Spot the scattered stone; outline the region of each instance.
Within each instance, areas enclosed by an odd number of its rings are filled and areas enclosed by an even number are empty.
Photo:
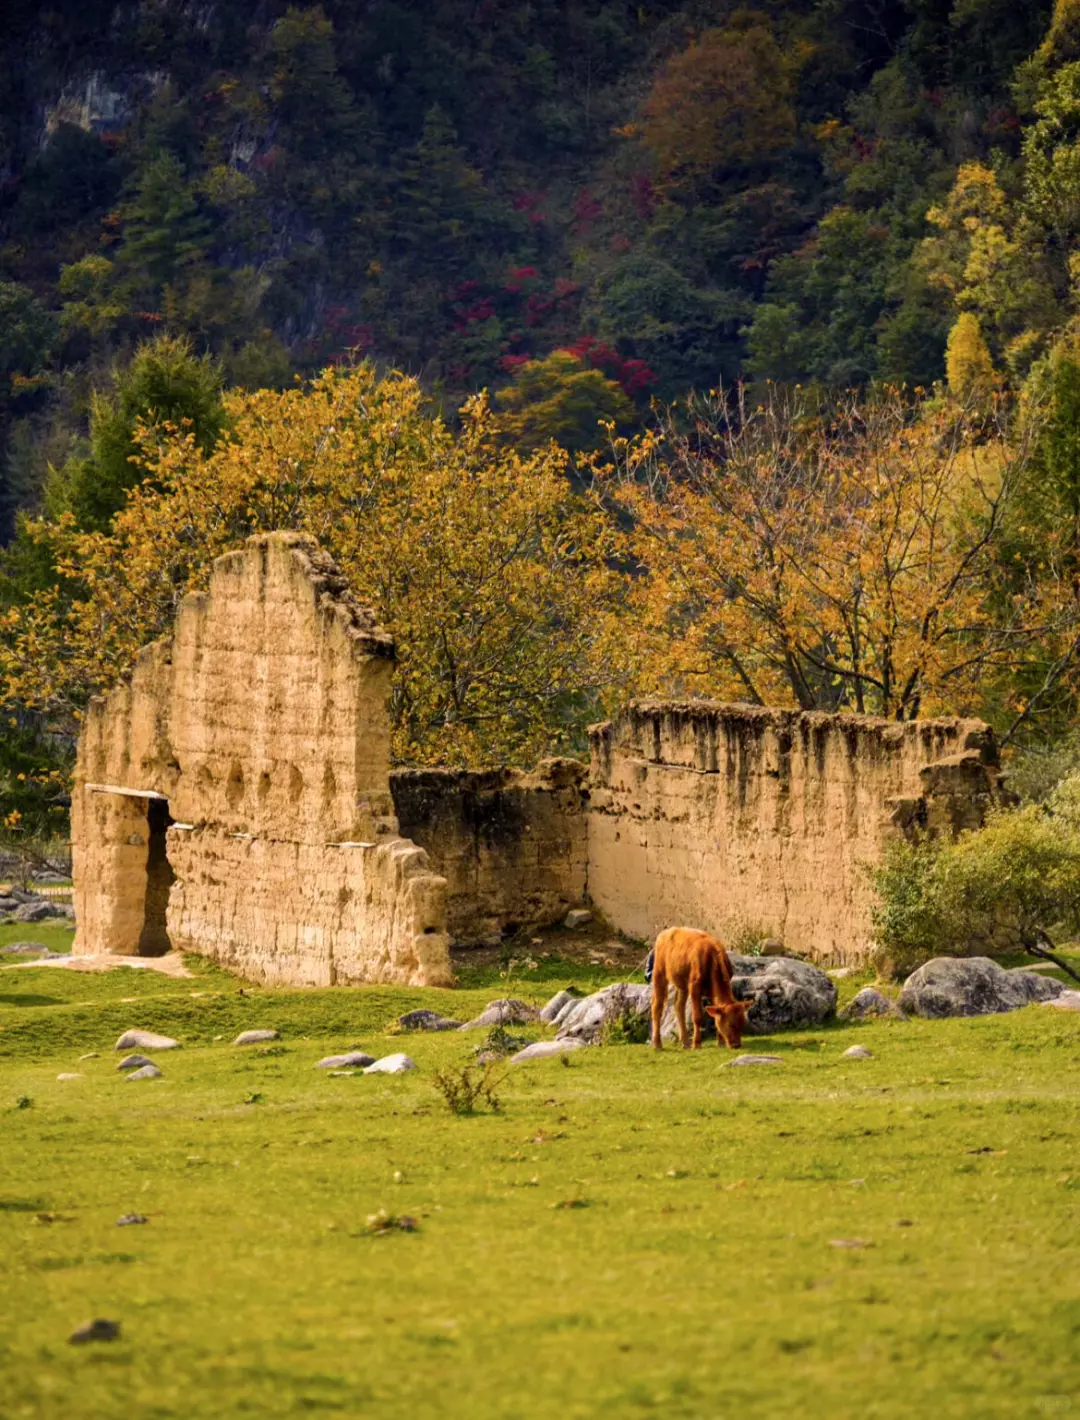
[[[538,1020],[538,1013],[535,1008],[518,999],[510,998],[491,1002],[477,1018],[460,1027],[462,1030],[483,1027],[530,1024]]]
[[[872,987],[863,987],[839,1014],[841,1019],[854,1020],[883,1016],[900,1018],[904,1015],[896,1003]]]
[[[564,919],[564,926],[569,929],[576,930],[589,924],[594,919],[591,911],[579,908],[570,910]]]
[[[3,953],[17,955],[52,955],[50,949],[44,944],[28,941],[20,941],[0,948]]]
[[[943,957],[929,961],[919,968],[905,981],[900,998],[900,1008],[910,1014],[932,1018],[1002,1013],[1056,998],[1062,994],[1063,988],[1057,981],[1028,972],[1006,971],[988,957],[954,958]]]
[[[432,1010],[421,1009],[406,1013],[397,1019],[398,1026],[407,1031],[444,1031],[462,1028],[462,1022],[447,1018]]]
[[[380,1073],[393,1074],[403,1073],[417,1068],[416,1064],[408,1055],[399,1052],[380,1058],[365,1068],[364,1074]]]
[[[161,1078],[163,1073],[156,1065],[150,1063],[129,1073],[126,1078],[129,1082],[135,1080]]]
[[[123,1226],[147,1224],[149,1220],[146,1216],[138,1213],[125,1214],[117,1220],[116,1226]]]
[[[725,1062],[725,1067],[783,1064],[782,1058],[772,1055],[741,1054],[734,1059]]]
[[[63,1072],[57,1075],[57,1081],[66,1081],[80,1079],[82,1078],[81,1074],[70,1072]]]
[[[116,1067],[118,1071],[128,1071],[142,1068],[153,1063],[146,1057],[139,1054],[132,1054],[121,1061]]]
[[[582,1047],[586,1043],[579,1039],[571,1037],[562,1039],[534,1042],[526,1046],[511,1057],[511,1063],[533,1059],[547,1058],[563,1054]]]
[[[352,1067],[366,1067],[375,1063],[375,1057],[361,1051],[354,1051],[343,1054],[326,1057],[318,1062],[315,1068],[330,1069],[338,1069]]]
[[[278,1030],[266,1029],[257,1029],[241,1032],[232,1043],[236,1046],[244,1046],[278,1040],[280,1036]]]
[[[843,1052],[841,1058],[856,1059],[869,1059],[873,1058],[873,1052],[866,1047],[858,1044],[850,1047]]]
[[[42,900],[37,900],[20,904],[11,915],[13,921],[17,923],[36,923],[50,919],[69,916],[70,914],[65,905],[57,904]]]
[[[118,1039],[114,1048],[118,1050],[142,1049],[163,1050],[179,1048],[180,1043],[176,1040],[165,1036],[137,1029],[133,1029],[126,1032]]]
[[[104,1318],[95,1318],[75,1330],[69,1337],[69,1344],[82,1344],[101,1341],[114,1341],[120,1337],[120,1323]]]
[[[831,979],[843,979],[855,973],[856,968],[848,967],[835,968],[828,969],[826,973]]]
[[[540,1009],[539,1018],[542,1022],[552,1024],[568,1005],[579,999],[574,993],[568,990],[561,990],[554,996]]]
[[[86,1060],[99,1058],[99,1053],[95,1051],[86,1053],[79,1057],[79,1063]]]
[[[871,1241],[857,1238],[839,1238],[830,1240],[829,1245],[835,1248],[842,1249],[863,1249],[875,1246]]]
[[[1044,1002],[1043,1004],[1062,1010],[1075,1011],[1080,1011],[1080,991],[1064,989],[1058,997]]]

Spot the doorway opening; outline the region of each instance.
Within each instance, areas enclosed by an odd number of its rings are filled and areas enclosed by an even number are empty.
[[[167,799],[155,797],[147,801],[148,850],[146,867],[147,877],[143,923],[138,942],[138,956],[161,956],[167,954],[171,946],[166,927],[166,913],[170,890],[176,878],[167,855],[167,831],[173,822]]]

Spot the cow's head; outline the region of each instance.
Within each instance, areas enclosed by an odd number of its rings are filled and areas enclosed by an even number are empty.
[[[714,1021],[719,1039],[731,1049],[741,1048],[743,1034],[746,1028],[748,1015],[755,999],[751,997],[744,999],[705,1007],[707,1013]]]

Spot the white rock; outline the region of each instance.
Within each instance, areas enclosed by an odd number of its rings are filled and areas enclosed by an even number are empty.
[[[118,1050],[139,1049],[166,1050],[180,1047],[180,1043],[175,1039],[142,1030],[135,1029],[125,1032],[118,1040],[114,1048]]]
[[[257,1029],[243,1032],[237,1036],[233,1043],[236,1046],[242,1046],[261,1043],[279,1039],[279,1032],[275,1030],[267,1030]]]
[[[329,1069],[338,1069],[344,1067],[366,1067],[375,1063],[375,1058],[361,1051],[354,1052],[326,1057],[318,1062],[315,1068]]]
[[[589,924],[593,919],[593,914],[588,909],[571,909],[564,919],[564,926],[569,929],[575,930]]]
[[[851,967],[841,967],[827,970],[826,974],[831,978],[836,979],[843,979],[853,974],[856,969]]]
[[[414,1061],[404,1053],[394,1053],[375,1061],[364,1070],[364,1074],[380,1073],[395,1074],[404,1073],[417,1067]]]
[[[1063,990],[1057,998],[1044,1002],[1044,1005],[1062,1010],[1075,1011],[1080,1011],[1080,990]]]
[[[783,1064],[782,1058],[771,1055],[764,1055],[744,1054],[724,1063],[726,1067]]]
[[[150,1079],[162,1077],[162,1072],[156,1065],[149,1063],[127,1075],[127,1080],[130,1081],[140,1079]]]
[[[860,1059],[868,1059],[873,1058],[873,1053],[866,1047],[862,1045],[853,1045],[844,1051],[841,1058]]]
[[[569,990],[561,990],[542,1007],[539,1014],[540,1020],[546,1023],[553,1023],[564,1009],[571,1003],[580,998],[576,997]]]
[[[534,1042],[528,1045],[511,1057],[511,1063],[533,1059],[547,1058],[566,1053],[584,1047],[584,1042],[576,1038],[570,1037],[562,1039]]]
[[[63,1081],[74,1080],[82,1078],[81,1073],[63,1072],[57,1075],[57,1081]]]

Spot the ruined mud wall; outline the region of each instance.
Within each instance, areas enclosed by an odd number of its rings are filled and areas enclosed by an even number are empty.
[[[402,770],[391,773],[391,790],[402,833],[426,849],[434,869],[447,879],[447,925],[453,942],[475,944],[519,927],[552,924],[584,898],[586,883],[587,825],[586,766],[574,760],[554,759],[544,761],[531,773],[508,769],[461,771],[442,769]]]
[[[348,592],[334,565],[310,540],[291,534],[260,535],[214,564],[208,591],[184,598],[171,637],[143,650],[130,679],[91,705],[81,737],[73,798],[73,857],[78,951],[129,954],[176,944],[231,962],[265,980],[296,982],[369,979],[438,984],[450,979],[444,916],[445,885],[415,846],[400,840],[389,789],[389,728],[386,707],[394,656],[391,640]],[[309,961],[310,942],[321,934],[323,944]]]
[[[592,731],[587,888],[591,899],[618,928],[647,939],[667,925],[692,925],[726,936],[742,925],[760,928],[798,952],[823,960],[855,963],[869,951],[872,892],[861,865],[878,860],[885,837],[920,826],[938,831],[977,826],[1000,796],[994,735],[981,721],[951,719],[908,724],[857,716],[804,713],[717,704],[644,702]]]

